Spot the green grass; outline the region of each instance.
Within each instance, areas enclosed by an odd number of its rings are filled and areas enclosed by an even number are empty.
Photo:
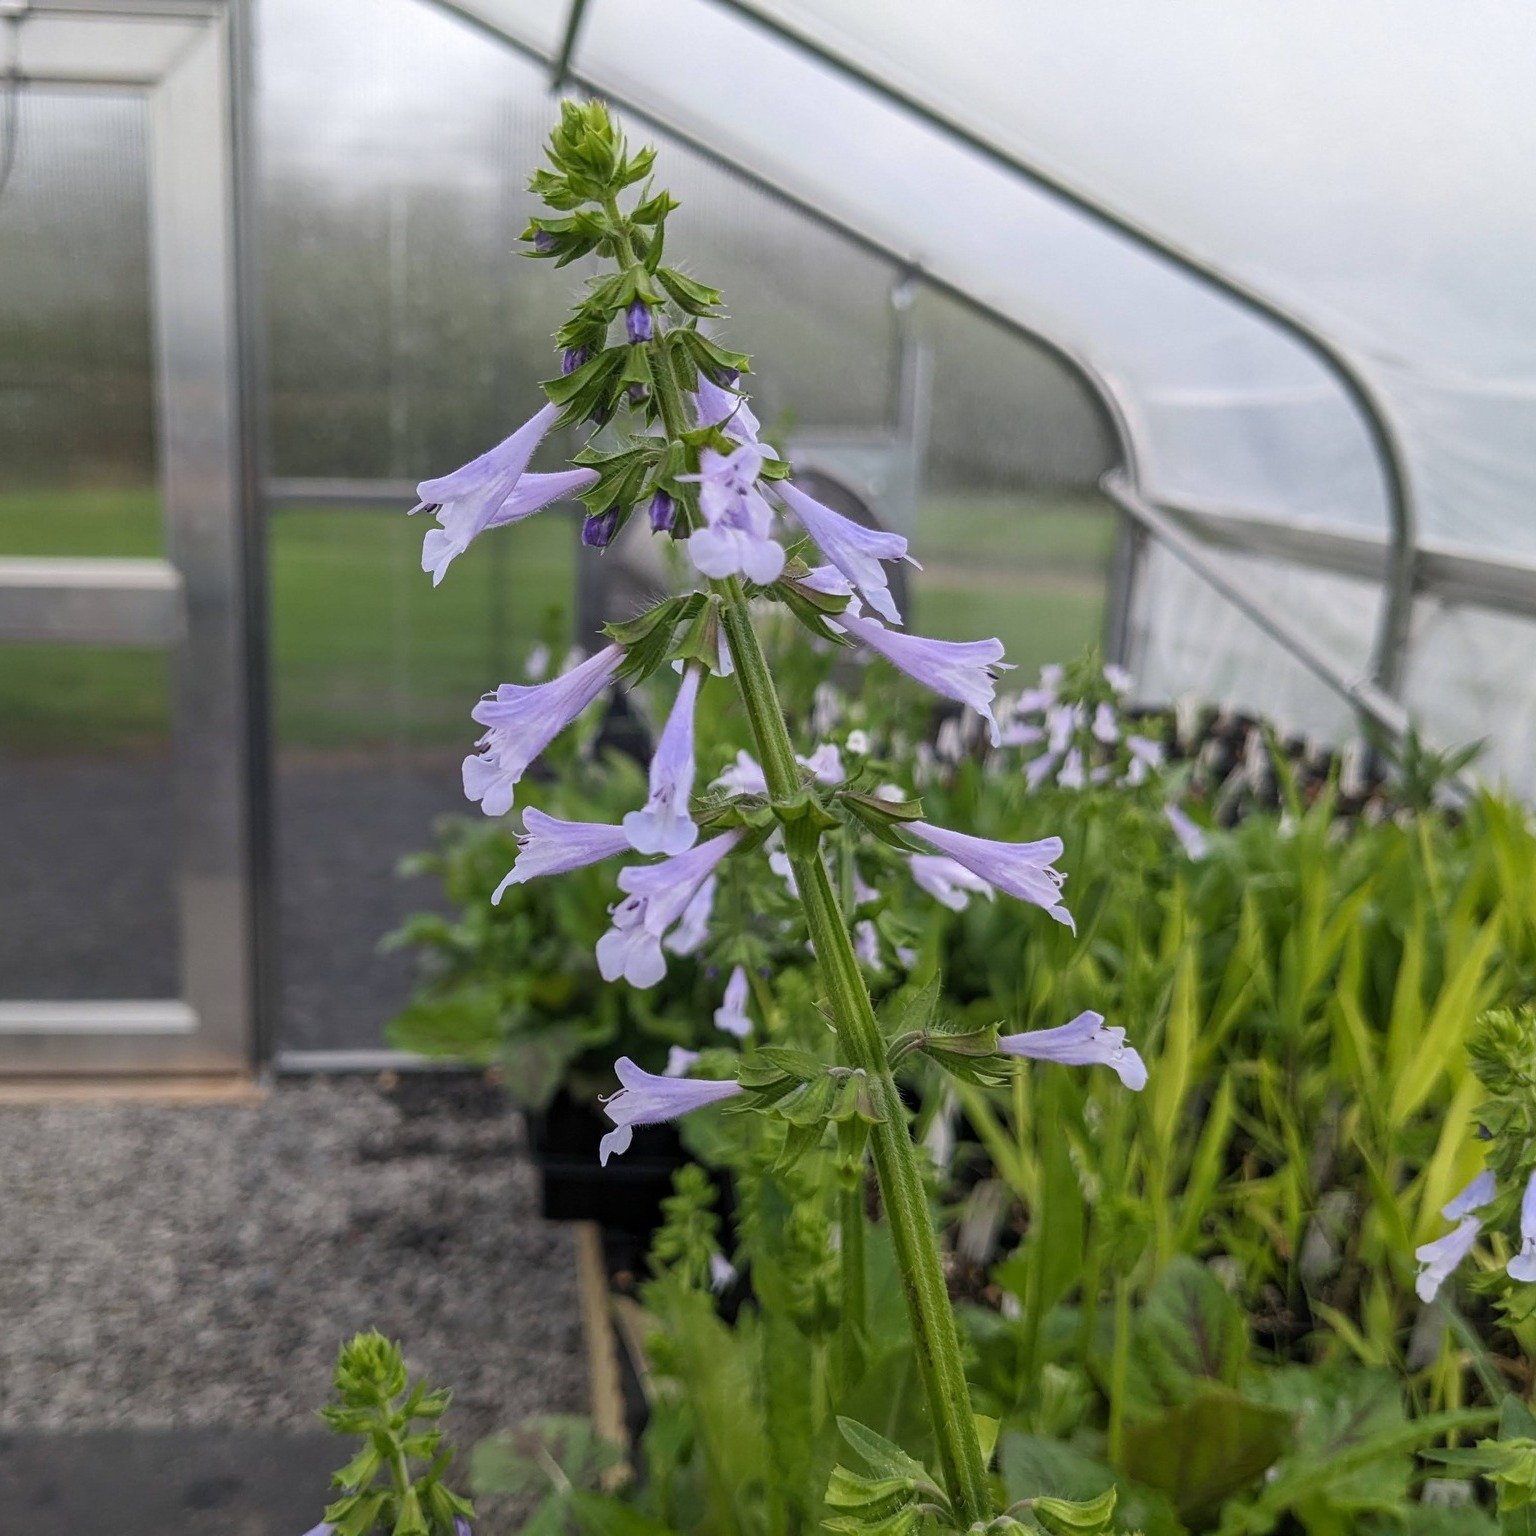
[[[913,623],[922,633],[953,639],[998,636],[1023,680],[1030,678],[1047,662],[1067,659],[1101,638],[1106,572],[1115,536],[1115,514],[1101,497],[990,495],[928,497],[920,506],[914,547],[925,569],[912,575]]]
[[[550,623],[551,609],[572,610],[577,546],[569,518],[544,516],[485,540],[434,589],[418,565],[422,525],[390,509],[347,510],[313,507],[277,512],[270,522],[268,548],[274,724],[280,748],[462,746],[469,735],[468,711],[479,694],[509,676]],[[1103,574],[1113,536],[1113,515],[1097,499],[944,496],[923,502],[915,544],[926,569],[912,573],[912,619],[920,632],[946,638],[999,635],[1024,678],[1048,661],[1073,655],[1098,637],[1102,620]],[[168,668],[160,652],[13,645],[0,665],[0,745],[38,750],[132,750],[164,742],[169,726]],[[71,490],[0,495],[0,555],[155,556],[164,550],[157,499],[152,491]]]

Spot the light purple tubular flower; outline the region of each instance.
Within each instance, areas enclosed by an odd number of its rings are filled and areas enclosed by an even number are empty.
[[[660,938],[680,919],[684,910],[705,881],[745,835],[743,828],[733,828],[688,851],[650,865],[626,867],[620,871],[617,882],[621,891],[642,899],[646,905],[644,921],[648,930]]]
[[[1536,1282],[1536,1172],[1532,1172],[1522,1197],[1521,1210],[1521,1251],[1507,1264],[1507,1272],[1512,1279],[1527,1283]]]
[[[908,559],[908,540],[897,534],[868,528],[834,511],[785,480],[775,486],[775,494],[795,514],[821,552],[857,589],[874,612],[897,626],[903,622],[888,586],[888,580],[882,562]]]
[[[1092,724],[1092,733],[1096,739],[1105,744],[1113,743],[1119,739],[1120,731],[1116,712],[1111,704],[1102,701],[1096,708]]]
[[[1105,678],[1115,692],[1123,696],[1129,693],[1134,688],[1134,679],[1131,673],[1117,664],[1109,663],[1103,668]]]
[[[659,489],[653,494],[648,511],[649,521],[653,532],[664,533],[671,533],[676,523],[677,509],[675,499],[665,490]]]
[[[1441,1214],[1448,1220],[1457,1221],[1489,1204],[1497,1195],[1497,1184],[1492,1171],[1484,1170],[1442,1208]]]
[[[623,826],[632,847],[639,853],[675,855],[686,851],[697,840],[697,829],[687,813],[695,775],[694,736],[694,713],[702,676],[701,668],[687,666],[676,698],[655,750],[649,767],[649,796],[642,810],[630,812],[623,819]]]
[[[701,372],[697,390],[693,398],[696,421],[699,426],[718,426],[725,435],[740,443],[759,443],[760,424],[743,395],[721,387]]]
[[[617,532],[619,521],[619,511],[617,507],[609,509],[602,513],[589,515],[584,520],[581,532],[581,541],[585,547],[604,549],[611,543]]]
[[[912,822],[905,828],[999,891],[1043,908],[1057,921],[1076,931],[1073,919],[1061,901],[1060,890],[1066,877],[1053,867],[1054,860],[1060,857],[1064,847],[1060,838],[1050,837],[1033,843],[1013,843],[985,839],[940,828],[924,822]]]
[[[818,782],[831,787],[842,783],[846,777],[839,749],[835,743],[826,742],[820,745],[808,756],[797,756],[797,761],[810,772]]]
[[[871,970],[878,971],[883,969],[881,958],[878,932],[872,920],[864,919],[855,924],[853,930],[853,945],[858,960]]]
[[[1451,1231],[1436,1241],[1421,1246],[1415,1250],[1415,1259],[1421,1266],[1414,1285],[1422,1302],[1428,1303],[1434,1300],[1444,1282],[1468,1255],[1475,1243],[1482,1226],[1481,1219],[1469,1215]]]
[[[767,784],[763,769],[745,749],[740,749],[734,763],[728,766],[713,782],[713,787],[723,788],[728,794],[763,795],[767,794]]]
[[[410,512],[429,511],[441,526],[428,531],[423,542],[422,569],[432,573],[434,586],[440,583],[449,564],[485,529],[518,521],[561,498],[585,489],[597,480],[596,470],[574,469],[551,474],[526,474],[528,462],[558,415],[559,408],[550,403],[498,445],[450,474],[417,485],[418,503]]]
[[[1106,1028],[1103,1016],[1097,1012],[1085,1011],[1065,1025],[1049,1029],[1019,1033],[999,1038],[998,1050],[1005,1055],[1070,1065],[1108,1065],[1116,1072],[1124,1086],[1134,1091],[1143,1089],[1147,1081],[1147,1069],[1138,1051],[1126,1045],[1124,1028]]]
[[[330,1522],[321,1522],[304,1535],[307,1536],[332,1536],[336,1528]]]
[[[1006,747],[1021,747],[1038,743],[1044,739],[1044,731],[1041,726],[1023,720],[1015,719],[1001,729],[999,745]]]
[[[700,930],[699,943],[708,917],[706,890],[719,863],[743,837],[744,830],[737,827],[697,847],[653,865],[627,867],[619,872],[618,886],[628,897],[611,911],[611,928],[597,941],[596,952],[600,975],[609,982],[622,978],[642,991],[661,981],[666,969],[661,943],[674,924],[686,928],[691,917]],[[694,917],[690,911],[701,897],[706,904],[701,918]]]
[[[799,585],[827,595],[848,597],[857,602],[853,585],[835,565],[827,564],[812,568],[797,581]],[[856,607],[855,612],[861,611]]]
[[[566,348],[562,356],[562,374],[567,376],[583,366],[590,359],[590,352],[585,346]]]
[[[771,538],[772,510],[755,485],[767,452],[755,443],[744,443],[727,457],[707,448],[701,452],[701,473],[696,477],[700,484],[700,511],[706,526],[694,531],[687,542],[690,556],[700,573],[718,579],[741,573],[760,586],[773,582],[781,574],[785,561],[784,550]]]
[[[463,760],[463,781],[466,797],[480,803],[486,815],[502,815],[512,808],[515,786],[531,762],[611,683],[625,656],[623,648],[612,644],[550,682],[533,685],[503,684],[474,708],[471,718],[488,729],[477,743],[478,751]]]
[[[684,957],[694,954],[709,938],[709,926],[717,885],[717,878],[711,875],[699,888],[684,910],[676,926],[663,942],[668,951]]]
[[[737,1280],[737,1270],[721,1253],[711,1253],[709,1261],[710,1290],[718,1295],[728,1289]]]
[[[631,302],[626,312],[626,331],[629,342],[633,344],[649,342],[653,339],[654,331],[652,316],[649,308],[643,300],[636,298]]]
[[[454,1517],[454,1536],[473,1536],[472,1528],[467,1518],[461,1514]]]
[[[1057,775],[1057,782],[1061,787],[1079,791],[1084,786],[1086,779],[1083,757],[1080,749],[1073,747],[1068,752]]]
[[[744,967],[738,965],[733,968],[725,990],[722,1005],[714,1011],[713,1019],[717,1028],[741,1040],[752,1032],[752,1021],[746,1011],[749,989],[749,980]]]
[[[541,876],[566,873],[595,863],[629,850],[631,841],[622,827],[592,822],[562,820],[530,807],[523,814],[525,831],[518,836],[519,853],[512,868],[493,893],[492,903],[497,904],[507,889]]]
[[[686,1076],[702,1053],[688,1049],[679,1045],[674,1045],[669,1048],[667,1062],[662,1076],[674,1078]]]
[[[650,932],[644,925],[645,901],[633,896],[622,901],[610,911],[611,926],[597,941],[595,952],[600,974],[605,981],[612,982],[622,979],[639,990],[645,990],[659,983],[667,972],[660,937]]]
[[[971,642],[952,642],[891,631],[875,620],[845,612],[837,619],[852,635],[910,677],[939,694],[968,706],[988,721],[993,746],[1000,745],[1000,731],[992,711],[998,673],[1005,668],[1002,643],[996,638]]]
[[[992,887],[983,879],[948,856],[933,854],[911,854],[908,861],[911,873],[918,886],[952,911],[962,911],[968,906],[970,893],[980,893],[991,899],[994,893]]]
[[[799,891],[797,880],[788,854],[780,842],[777,847],[772,840],[769,845],[769,869],[784,882],[790,897],[798,899]],[[778,839],[779,835],[776,831],[773,838]]]
[[[1165,817],[1186,856],[1197,861],[1205,856],[1208,851],[1208,840],[1204,831],[1185,813],[1177,806],[1168,803],[1164,809]]]
[[[600,1145],[600,1160],[604,1166],[611,1155],[623,1154],[631,1145],[633,1127],[665,1123],[692,1111],[737,1095],[743,1090],[735,1080],[715,1081],[670,1078],[645,1072],[626,1056],[616,1062],[615,1071],[623,1087],[604,1101],[604,1111],[617,1128],[603,1136]]]

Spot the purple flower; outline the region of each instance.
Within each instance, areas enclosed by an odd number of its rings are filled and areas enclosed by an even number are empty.
[[[1114,663],[1105,664],[1103,671],[1105,678],[1115,692],[1123,696],[1129,693],[1134,686],[1134,678],[1126,669]]]
[[[607,982],[623,977],[630,985],[643,990],[658,983],[666,973],[661,944],[668,931],[681,922],[720,862],[742,838],[744,831],[737,827],[685,852],[652,865],[627,867],[619,872],[617,884],[627,897],[611,911],[612,926],[598,941],[596,953],[600,973]]]
[[[468,1520],[460,1513],[454,1517],[454,1536],[473,1536],[472,1528]]]
[[[1002,668],[1003,645],[996,639],[968,642],[951,642],[890,631],[878,621],[843,612],[835,621],[903,672],[939,694],[969,706],[989,722],[992,744],[998,746],[1000,733],[991,707],[996,691],[996,676]]]
[[[701,373],[693,401],[696,420],[699,426],[717,426],[729,437],[740,443],[759,443],[760,424],[743,395],[719,386],[705,374]]]
[[[1482,1227],[1481,1219],[1470,1215],[1448,1233],[1436,1241],[1417,1247],[1414,1256],[1420,1267],[1415,1286],[1418,1295],[1425,1304],[1433,1301],[1444,1282],[1470,1252]]]
[[[872,920],[864,919],[855,924],[853,930],[853,945],[858,960],[871,970],[878,971],[883,969],[881,958],[878,932]]]
[[[321,1522],[304,1535],[307,1536],[333,1536],[335,1528],[331,1523],[325,1522]]]
[[[626,814],[622,824],[632,847],[641,854],[680,854],[692,846],[697,837],[697,829],[687,812],[695,774],[694,745],[694,712],[702,675],[701,668],[688,667],[651,761],[649,772],[649,796],[643,809]]]
[[[969,905],[969,893],[978,892],[991,899],[994,890],[987,882],[948,856],[938,855],[912,854],[909,858],[909,867],[916,884],[952,911],[963,911]]]
[[[589,515],[585,518],[581,532],[581,542],[588,547],[602,549],[607,547],[612,541],[618,529],[619,521],[619,510],[615,506],[602,513]]]
[[[767,784],[763,769],[745,749],[740,749],[734,763],[728,766],[713,782],[713,787],[723,788],[728,794],[767,795]]]
[[[689,554],[698,570],[707,577],[722,578],[738,573],[763,586],[777,579],[786,561],[783,549],[771,539],[772,511],[755,484],[767,451],[754,443],[744,443],[727,457],[707,448],[701,452],[701,473],[696,478],[700,484],[700,511],[706,526],[694,531],[688,539]]]
[[[1100,702],[1096,708],[1092,725],[1092,732],[1095,738],[1106,745],[1119,740],[1120,732],[1116,713],[1112,705],[1106,702]]]
[[[558,416],[558,407],[550,403],[500,444],[448,475],[417,484],[418,502],[411,512],[428,511],[441,526],[428,531],[423,542],[422,569],[432,573],[434,586],[440,583],[449,564],[485,529],[518,521],[563,497],[585,489],[597,480],[596,470],[574,469],[551,474],[526,474],[529,459]]]
[[[560,820],[533,807],[523,813],[525,831],[518,838],[519,852],[513,867],[493,892],[492,903],[497,904],[507,888],[540,876],[564,873],[596,863],[630,849],[629,840],[623,828],[602,823]]]
[[[666,963],[660,938],[644,926],[645,903],[641,898],[631,896],[617,904],[610,912],[611,926],[598,940],[595,951],[600,974],[605,981],[613,982],[622,979],[636,989],[646,990],[660,982],[666,974]]]
[[[631,302],[626,312],[626,331],[629,342],[633,344],[649,342],[653,339],[654,331],[651,311],[643,300],[636,298]]]
[[[1134,1091],[1143,1089],[1147,1080],[1147,1069],[1138,1052],[1125,1044],[1124,1028],[1106,1028],[1102,1014],[1086,1010],[1064,1026],[1000,1037],[998,1050],[1005,1055],[1070,1065],[1108,1065],[1116,1072],[1124,1086]]]
[[[583,366],[590,359],[590,350],[584,346],[566,348],[562,356],[562,374],[567,376]]]
[[[1057,782],[1061,787],[1079,791],[1087,780],[1081,751],[1074,746],[1068,752],[1057,775]]]
[[[1457,1221],[1488,1204],[1493,1200],[1497,1192],[1496,1181],[1491,1171],[1484,1170],[1457,1195],[1443,1207],[1441,1213],[1447,1220]]]
[[[1198,861],[1208,852],[1208,840],[1204,831],[1186,814],[1177,806],[1169,804],[1164,807],[1164,815],[1183,851],[1188,858]]]
[[[463,760],[463,783],[467,798],[479,802],[487,815],[504,815],[513,805],[515,786],[531,762],[611,683],[626,654],[621,646],[610,645],[568,672],[547,683],[532,685],[503,684],[474,708],[471,718],[488,729],[476,744],[479,750]]]
[[[658,489],[654,494],[649,505],[649,521],[653,532],[664,533],[671,533],[676,522],[677,508],[674,498],[664,490]]]
[[[627,1057],[621,1057],[614,1066],[622,1088],[604,1101],[604,1111],[617,1128],[604,1136],[600,1143],[600,1160],[604,1166],[611,1155],[623,1154],[631,1145],[633,1127],[665,1123],[692,1111],[737,1095],[743,1090],[735,1080],[715,1081],[670,1078],[646,1073]]]
[[[1053,836],[1033,843],[1011,843],[980,838],[940,828],[924,822],[912,822],[906,828],[997,890],[1044,908],[1055,920],[1076,931],[1072,917],[1061,902],[1060,890],[1065,877],[1052,866],[1064,849],[1061,839]]]
[[[664,947],[669,951],[680,956],[692,956],[708,939],[708,927],[717,886],[717,879],[712,875],[703,883],[685,908],[676,926],[664,941]]]
[[[825,506],[786,480],[776,484],[775,494],[795,514],[822,553],[862,595],[871,609],[892,624],[903,622],[894,602],[882,562],[908,559],[908,541],[900,535],[868,528]]]
[[[836,566],[829,564],[815,567],[798,579],[798,585],[823,594],[851,598],[850,610],[857,615],[863,609],[851,583]]]
[[[797,761],[810,772],[817,781],[830,787],[841,784],[846,777],[839,750],[835,743],[826,742],[820,745],[808,756],[797,756]]]
[[[710,1290],[718,1295],[728,1289],[737,1280],[737,1270],[721,1253],[711,1253],[709,1260]]]
[[[686,1076],[703,1053],[687,1049],[679,1045],[672,1045],[669,1050],[666,1064],[662,1076],[674,1078]]]
[[[1520,1224],[1522,1244],[1520,1252],[1510,1260],[1507,1266],[1507,1272],[1511,1278],[1525,1283],[1536,1282],[1536,1172],[1532,1172],[1522,1196]]]
[[[722,1005],[714,1011],[714,1022],[717,1028],[740,1039],[745,1038],[752,1031],[752,1021],[746,1012],[746,1006],[749,990],[749,983],[746,971],[740,964],[733,968],[725,990]]]

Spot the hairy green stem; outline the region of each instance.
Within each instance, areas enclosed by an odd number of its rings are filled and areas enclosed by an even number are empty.
[[[839,1194],[840,1266],[840,1363],[844,1391],[851,1387],[866,1331],[866,1270],[864,1232],[864,1194],[861,1164],[850,1187],[843,1189]]]
[[[850,1064],[868,1075],[871,1101],[882,1118],[871,1130],[872,1155],[907,1303],[920,1374],[927,1397],[946,1487],[958,1517],[967,1525],[991,1518],[990,1495],[962,1362],[960,1343],[948,1295],[916,1150],[908,1132],[905,1111],[887,1062],[884,1043],[843,915],[814,835],[804,839],[797,827],[785,829],[791,862],[840,1041]],[[773,802],[790,803],[802,790],[790,737],[738,578],[723,582],[723,621],[739,685]]]
[[[844,917],[821,856],[817,834],[804,823],[786,829],[786,843],[841,1044],[849,1062],[869,1077],[871,1102],[883,1117],[870,1131],[873,1160],[907,1302],[920,1373],[928,1401],[945,1485],[957,1516],[967,1525],[991,1519],[991,1496],[964,1373],[960,1345],[919,1166],[880,1031]],[[722,599],[721,615],[736,674],[772,801],[785,805],[801,793],[801,782],[791,739],[766,660],[753,628],[743,585],[735,576],[714,584]],[[658,326],[656,340],[650,344],[657,407],[669,439],[678,440],[688,429],[688,414]],[[627,232],[620,239],[620,261],[636,261]],[[611,199],[608,211],[616,229],[623,229]]]

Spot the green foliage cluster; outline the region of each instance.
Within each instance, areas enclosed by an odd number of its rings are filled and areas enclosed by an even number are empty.
[[[904,699],[835,688],[830,655],[787,680],[810,752],[819,736],[864,732],[882,775],[922,794],[930,818],[1005,839],[1060,834],[1078,935],[1030,927],[1013,905],[976,900],[954,913],[912,890],[895,850],[861,853],[860,879],[880,892],[863,911],[914,953],[881,976],[892,1038],[921,1001],[953,1038],[1054,1025],[1090,1006],[1125,1028],[1152,1068],[1145,1094],[1127,1095],[1109,1075],[1018,1064],[1001,1099],[926,1055],[902,1062],[922,1131],[953,1148],[933,1182],[949,1219],[977,1408],[1000,1426],[994,1471],[1011,1499],[1053,1495],[1082,1506],[1117,1487],[1119,1526],[1162,1532],[1490,1531],[1512,1518],[1477,1503],[1425,1504],[1423,1452],[1492,1428],[1503,1387],[1533,1339],[1498,1266],[1509,1253],[1496,1221],[1462,1312],[1414,1299],[1412,1248],[1441,1232],[1438,1210],[1483,1164],[1475,1124],[1529,1111],[1530,1015],[1488,1011],[1527,1000],[1536,959],[1536,840],[1520,807],[1484,794],[1451,816],[1416,793],[1416,807],[1372,825],[1341,822],[1328,788],[1308,803],[1285,775],[1285,811],[1209,832],[1206,857],[1185,858],[1161,813],[1177,775],[1141,787],[1029,788],[1005,759],[919,750]],[[824,1508],[839,1418],[921,1456],[926,1442],[888,1246],[845,1147],[761,1116],[708,1112],[683,1126],[695,1154],[730,1178],[739,1206],[732,1250],[722,1256],[708,1188],[690,1181],[657,1241],[657,1274],[646,1290],[654,1394],[644,1490],[621,1504],[598,1492],[599,1457],[547,1513],[573,1530],[628,1525],[778,1535],[834,1519],[899,1531],[927,1514],[920,1494],[895,1496],[882,1469],[854,1455]],[[463,1050],[451,1010],[494,977],[504,1000],[482,1012],[478,1047],[526,1061],[529,1042],[557,1038],[548,1080],[573,1071],[595,1092],[615,1054],[728,1045],[709,1023],[725,966],[743,957],[776,973],[777,1003],[753,1009],[779,1048],[818,1056],[817,989],[783,894],[757,858],[722,893],[731,938],[648,994],[601,987],[588,958],[612,894],[602,869],[486,900],[516,851],[499,827],[451,834],[457,960],[427,988],[441,1046]],[[556,813],[612,820],[644,794],[634,766],[574,750],[540,800]],[[718,1315],[710,1260],[726,1258],[750,1278],[751,1300],[731,1324]],[[725,766],[746,736],[730,713],[701,722],[701,762]],[[1463,1477],[1522,1477],[1517,1435],[1504,1434]],[[1009,1517],[1049,1529],[1029,1506]]]

